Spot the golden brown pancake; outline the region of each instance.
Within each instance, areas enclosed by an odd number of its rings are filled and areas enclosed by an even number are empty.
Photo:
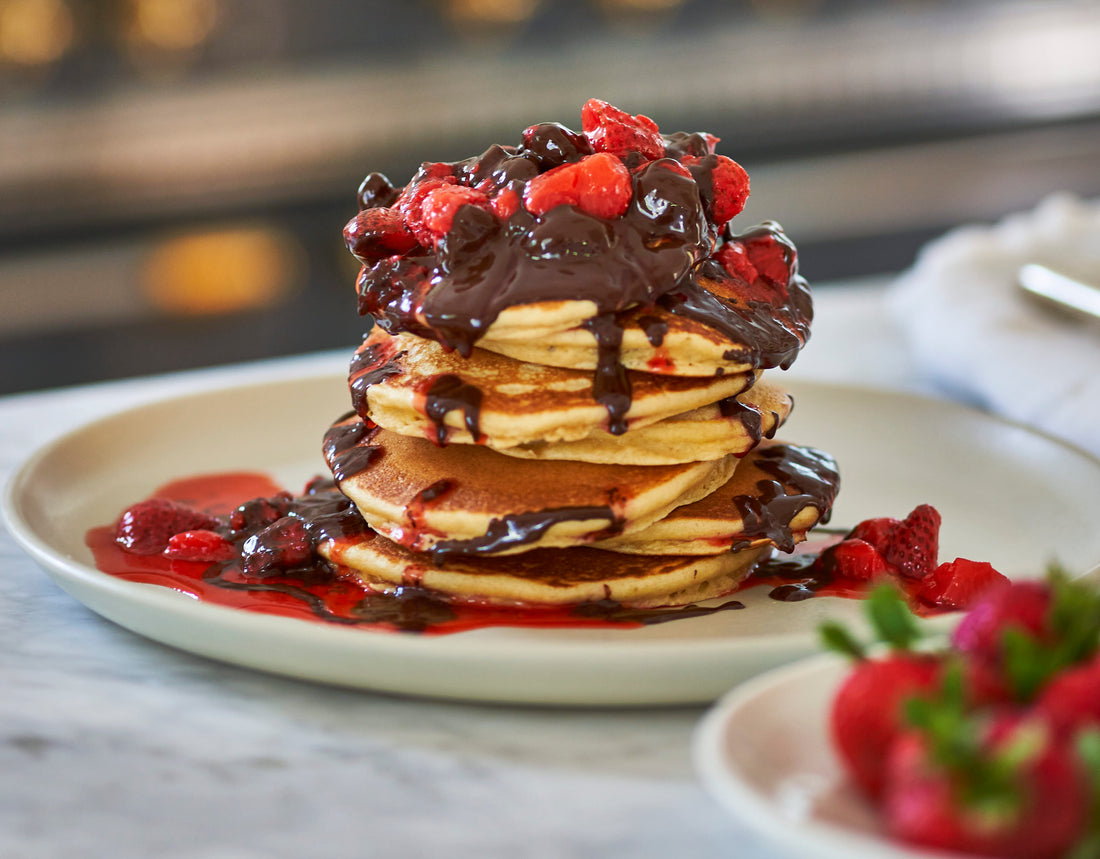
[[[743,453],[763,437],[770,436],[790,412],[791,400],[784,391],[765,382],[754,385],[755,373],[706,377],[671,377],[628,371],[631,393],[625,434],[609,433],[607,409],[594,398],[592,373],[525,363],[477,349],[466,359],[430,341],[407,334],[392,336],[375,327],[358,351],[349,378],[356,412],[397,433],[431,438],[441,442],[478,443],[520,457],[632,464],[662,464],[719,458],[729,453]]]
[[[734,282],[699,278],[698,289],[712,303],[710,319],[703,314],[689,315],[675,312],[663,306],[639,307],[616,314],[615,320],[622,333],[617,360],[626,369],[667,375],[708,377],[724,373],[736,374],[790,363],[808,337],[808,322],[777,298],[773,303],[749,300],[745,295],[755,287]],[[502,323],[503,314],[477,342],[480,348],[532,363],[581,370],[595,370],[600,364],[599,344],[595,333],[586,323],[562,328],[547,322],[527,331],[521,326]],[[536,320],[542,305],[533,304],[524,308],[525,316]]]
[[[827,454],[811,448],[780,442],[765,442],[746,456],[726,483],[700,500],[677,508],[664,517],[645,528],[597,542],[596,546],[617,551],[644,554],[708,554],[753,546],[773,545],[783,551],[791,551],[819,521],[827,520],[839,483],[836,462]]]
[[[326,436],[325,454],[341,491],[351,499],[372,528],[413,550],[468,554],[502,554],[544,547],[583,545],[597,539],[646,527],[678,506],[695,501],[726,481],[739,461],[731,455],[719,460],[664,466],[625,466],[557,461],[540,462],[507,457],[477,445],[436,446],[426,439],[404,436],[364,424],[356,415],[336,424]]]
[[[353,573],[370,586],[385,590],[400,587],[422,587],[456,600],[516,604],[575,604],[609,599],[635,608],[682,605],[722,595],[736,589],[760,556],[762,548],[704,556],[637,556],[584,547],[564,549],[538,549],[510,556],[449,558],[437,566],[429,556],[413,552],[377,534],[348,543],[325,542],[318,548],[323,556]]]

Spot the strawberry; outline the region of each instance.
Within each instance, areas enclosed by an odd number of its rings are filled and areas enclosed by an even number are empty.
[[[1003,637],[1006,630],[1012,629],[1031,637],[1044,639],[1049,637],[1047,615],[1051,604],[1052,594],[1047,584],[1042,582],[1016,582],[1009,588],[991,590],[975,603],[953,632],[952,643],[956,650],[973,658],[993,664],[999,663],[1003,656]]]
[[[174,560],[211,563],[233,559],[237,553],[235,547],[218,532],[206,529],[194,529],[175,534],[170,538],[164,551],[165,555]]]
[[[823,550],[817,562],[826,570],[844,578],[865,581],[873,581],[888,571],[887,564],[881,554],[871,544],[859,539],[847,538]]]
[[[524,192],[524,205],[531,214],[540,215],[560,205],[572,205],[589,214],[601,218],[613,218],[622,215],[629,205],[632,197],[632,183],[630,174],[620,159],[612,155],[600,152],[576,162],[564,164],[539,175],[529,181]]]
[[[520,196],[514,188],[505,186],[491,200],[491,209],[496,216],[502,220],[506,220],[512,216],[519,208],[520,204]]]
[[[961,609],[970,607],[980,595],[995,587],[1009,586],[1009,580],[987,562],[977,562],[961,558],[952,561],[941,564],[921,580],[916,591],[916,598],[925,604],[947,609]]]
[[[822,624],[821,633],[826,646],[856,659],[853,669],[841,684],[833,700],[829,715],[830,734],[847,772],[867,796],[874,798],[880,795],[884,785],[886,753],[905,726],[903,719],[903,706],[912,696],[930,693],[937,686],[942,664],[938,657],[913,651],[911,647],[919,635],[919,630],[899,594],[892,587],[886,586],[873,590],[864,605],[877,637],[891,646],[890,653],[873,660],[842,626],[832,623]]]
[[[361,261],[367,263],[373,263],[385,257],[407,253],[418,245],[417,239],[406,227],[400,213],[396,209],[386,208],[368,208],[360,211],[344,228],[344,240],[348,250]]]
[[[890,517],[879,517],[862,520],[845,536],[865,541],[877,549],[880,553],[885,551],[887,540],[890,532],[898,525],[900,520]]]
[[[939,660],[928,655],[908,653],[895,653],[884,658],[860,661],[845,679],[833,700],[829,718],[830,733],[849,774],[864,793],[871,798],[880,797],[885,786],[887,753],[903,729],[903,705],[912,695],[929,692],[935,687],[939,671]]]
[[[1090,661],[1071,667],[1054,677],[1042,690],[1034,705],[1034,712],[1039,715],[1061,734],[1071,735],[1088,726],[1100,728],[1100,658],[1095,657]]]
[[[741,165],[726,156],[710,154],[703,156],[684,156],[680,159],[696,179],[715,224],[721,227],[742,211],[750,194],[750,183],[748,174]]]
[[[164,498],[153,498],[133,505],[125,510],[116,524],[116,543],[129,553],[141,555],[151,555],[163,552],[172,536],[178,533],[194,529],[212,529],[218,527],[219,522],[216,517]]]
[[[888,564],[895,568],[903,578],[922,579],[935,569],[938,555],[938,539],[941,517],[935,508],[926,503],[917,507],[901,522],[890,531],[883,554]]]
[[[599,99],[589,99],[582,108],[581,114],[583,131],[593,149],[598,152],[605,152],[624,158],[633,153],[637,153],[647,160],[654,160],[665,155],[665,144],[657,125],[652,119],[643,115],[631,115]]]
[[[459,185],[445,184],[434,188],[425,195],[421,207],[421,222],[425,231],[429,232],[435,242],[451,231],[455,214],[460,207],[470,205],[489,211],[491,208],[489,199],[483,191]]]
[[[302,520],[286,515],[249,537],[241,547],[242,569],[246,575],[261,577],[281,574],[310,565],[314,560],[314,544]]]
[[[458,181],[453,172],[452,166],[444,163],[425,163],[401,192],[394,205],[400,214],[406,227],[416,238],[418,242],[426,247],[431,247],[434,237],[431,231],[426,228],[423,222],[423,206],[425,199],[431,192],[444,185],[457,185]]]
[[[945,719],[939,711],[941,727],[906,733],[892,747],[887,764],[883,809],[888,830],[903,841],[933,848],[1010,859],[1058,859],[1083,837],[1088,823],[1090,797],[1084,774],[1069,745],[1058,740],[1042,723],[1002,717],[987,726],[972,717]]]
[[[735,241],[729,241],[722,245],[715,254],[715,258],[726,270],[732,276],[749,285],[753,284],[759,279],[759,274],[749,258],[746,248],[742,243]]]

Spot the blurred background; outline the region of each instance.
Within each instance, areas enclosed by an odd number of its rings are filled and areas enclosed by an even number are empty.
[[[1015,2],[1011,0],[163,0],[0,0],[0,393],[356,345],[366,326],[355,312],[354,265],[340,238],[362,176],[379,170],[401,185],[423,160],[459,160],[496,143],[515,143],[525,125],[550,119],[579,129],[581,104],[592,95],[657,119],[663,130],[710,131],[723,138],[718,151],[743,163],[752,175],[753,195],[740,227],[768,217],[779,221],[800,246],[802,270],[814,283],[902,270],[924,242],[957,224],[1031,207],[1049,191],[1100,194],[1100,2]]]

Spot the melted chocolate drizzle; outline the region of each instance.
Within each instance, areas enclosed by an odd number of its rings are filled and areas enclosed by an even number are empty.
[[[573,507],[552,508],[515,514],[492,520],[485,534],[468,540],[445,540],[435,543],[429,551],[439,564],[447,555],[490,555],[536,542],[555,524],[570,521],[607,520],[609,524],[598,536],[609,537],[620,532],[624,524],[623,520],[617,516],[611,506],[577,506]]]
[[[445,423],[445,417],[450,411],[461,410],[465,428],[476,444],[481,438],[479,425],[482,391],[474,385],[463,381],[460,377],[450,374],[442,374],[432,380],[426,392],[425,413],[435,426],[435,442],[441,446],[446,443],[448,436],[448,429]]]
[[[757,494],[735,496],[732,500],[743,521],[742,537],[731,546],[731,550],[743,549],[756,540],[767,539],[784,552],[791,552],[797,544],[789,524],[804,508],[812,506],[821,512],[821,522],[826,523],[839,486],[839,477],[835,462],[827,453],[811,448],[793,445],[779,445],[760,451],[755,462],[757,467],[775,479],[757,481]],[[787,487],[796,489],[788,495]]]

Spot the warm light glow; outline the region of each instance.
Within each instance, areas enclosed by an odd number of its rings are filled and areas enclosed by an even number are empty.
[[[197,47],[211,34],[217,21],[219,10],[217,0],[131,0],[130,26],[129,31],[132,39],[148,46],[164,50],[183,51]]]
[[[504,24],[517,24],[528,20],[535,12],[539,4],[539,0],[447,0],[446,4],[447,10],[452,19],[459,22],[474,24],[478,23],[499,25]]]
[[[75,29],[73,15],[68,5],[62,0],[0,0],[0,59],[15,64],[29,66],[45,65],[57,61],[72,45]]]
[[[160,310],[182,315],[215,315],[269,307],[284,299],[301,278],[304,251],[294,238],[280,229],[244,227],[192,234],[169,239],[152,251],[144,267],[142,287],[150,302]]]

